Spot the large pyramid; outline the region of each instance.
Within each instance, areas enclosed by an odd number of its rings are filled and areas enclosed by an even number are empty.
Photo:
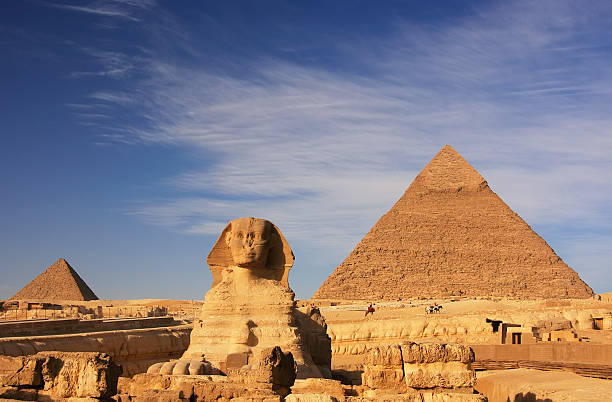
[[[497,296],[526,299],[535,298],[586,298],[593,295],[592,289],[579,278],[578,274],[564,263],[544,240],[538,235],[491,190],[484,178],[448,144],[437,154],[415,179],[400,199],[374,226],[349,255],[316,292],[313,298],[326,299],[373,300],[457,295],[474,296]]]
[[[74,300],[97,300],[98,298],[83,280],[64,258],[60,258],[52,265],[12,297],[11,300],[32,300],[51,301]]]

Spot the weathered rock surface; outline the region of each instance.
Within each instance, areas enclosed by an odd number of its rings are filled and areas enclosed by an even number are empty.
[[[401,355],[404,363],[410,364],[415,363],[430,363],[443,362],[441,363],[451,362],[470,363],[474,361],[474,354],[471,348],[463,345],[434,343],[422,343],[408,342],[401,345]]]
[[[456,344],[420,343],[408,342],[404,344],[374,347],[366,352],[362,383],[371,389],[384,390],[393,390],[399,393],[403,393],[410,389],[455,388],[472,388],[475,380],[475,374],[470,365],[474,360],[474,354],[470,347]]]
[[[81,300],[97,300],[98,298],[84,281],[78,274],[68,263],[64,258],[60,258],[54,263],[11,298],[9,300],[39,300],[50,301]]]
[[[306,401],[311,400],[315,401],[322,400],[320,401],[335,400],[343,400],[345,395],[345,389],[339,381],[329,379],[313,378],[296,380],[294,385],[291,388],[291,395],[295,395],[297,399],[290,399],[297,401]],[[319,395],[324,396],[329,399],[312,399],[314,395]]]
[[[1,356],[0,361],[0,398],[6,398],[30,400],[38,399],[59,400],[67,398],[107,398],[116,394],[118,378],[122,370],[107,354],[80,352],[76,353],[62,352],[42,352],[35,355],[15,357]]]
[[[0,384],[5,386],[16,387],[29,387],[33,388],[41,386],[43,384],[42,373],[42,367],[43,359],[37,359],[29,357],[16,357],[0,356]]]
[[[183,325],[174,327],[113,331],[66,335],[46,336],[23,338],[0,338],[0,355],[13,356],[21,356],[34,354],[44,351],[81,352],[91,352],[108,353],[115,362],[123,366],[123,376],[131,376],[138,373],[143,373],[153,364],[179,358],[187,348],[189,342],[190,326]]]
[[[308,393],[304,394],[290,394],[285,398],[285,402],[338,402],[339,400],[331,395],[316,393]]]
[[[230,369],[227,373],[227,382],[251,384],[266,383],[289,388],[294,384],[296,377],[296,371],[295,362],[291,353],[283,353],[280,347],[276,347],[262,350],[254,363],[237,369]]]
[[[484,178],[475,170],[451,147],[446,145],[431,161],[415,179],[401,198],[376,224],[312,297],[317,299],[376,300],[418,297],[438,297],[452,295],[483,296],[489,295],[526,299],[539,298],[587,298],[593,295],[592,289],[581,280],[577,274],[561,260],[543,239],[539,236],[491,190]]]
[[[117,390],[120,398],[135,400],[150,400],[154,401],[171,400],[187,400],[208,401],[213,400],[264,401],[276,401],[280,402],[280,398],[286,396],[294,382],[296,374],[294,362],[291,353],[283,353],[281,349],[277,347],[261,351],[259,356],[254,357],[255,362],[241,368],[229,370],[228,375],[183,375],[151,373],[135,375],[132,379],[122,379]]]
[[[495,333],[487,318],[520,325],[526,329],[537,328],[543,340],[546,331],[562,328],[571,328],[579,331],[592,329],[595,317],[604,317],[604,322],[611,312],[610,308],[595,308],[596,304],[577,299],[572,301],[573,305],[561,307],[542,307],[538,301],[514,301],[498,302],[467,300],[444,304],[445,312],[441,314],[424,315],[422,307],[412,308],[410,313],[406,308],[386,311],[380,310],[371,318],[363,319],[363,313],[350,320],[343,318],[351,313],[339,310],[332,314],[326,313],[329,335],[332,340],[332,350],[336,363],[340,356],[360,356],[369,348],[380,345],[396,344],[408,340],[419,342],[433,340],[443,343],[482,344],[501,344],[500,331]],[[490,304],[490,309],[480,310],[477,303]],[[356,305],[346,307],[354,310],[360,306]]]
[[[400,345],[374,347],[366,352],[364,368],[362,376],[362,384],[373,389],[389,389],[401,394],[406,391],[406,383],[404,373],[404,364]]]

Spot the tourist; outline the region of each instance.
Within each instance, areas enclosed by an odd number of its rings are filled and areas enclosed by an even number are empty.
[[[373,307],[372,303],[369,304],[371,305],[369,305],[365,314],[366,318],[368,314],[372,314],[372,316],[375,310]]]

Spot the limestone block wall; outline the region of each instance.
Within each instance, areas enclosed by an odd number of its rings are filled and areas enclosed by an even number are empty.
[[[13,356],[22,356],[35,354],[44,351],[81,352],[100,352],[107,353],[118,363],[122,365],[123,371],[122,376],[132,376],[136,374],[145,372],[149,366],[155,363],[179,358],[188,347],[190,335],[192,328],[189,324],[171,327],[99,332],[63,335],[4,338],[0,338],[0,355]]]
[[[374,389],[393,389],[400,393],[410,389],[457,388],[469,388],[473,386],[475,381],[475,374],[470,365],[474,360],[474,354],[468,346],[455,344],[421,343],[407,342],[409,343],[377,347],[370,349],[366,352],[362,382],[364,386]]]
[[[486,323],[486,318],[481,316],[456,318],[452,317],[438,317],[431,316],[389,320],[365,320],[361,322],[342,322],[338,323],[328,322],[328,333],[332,341],[332,355],[359,355],[364,353],[368,348],[380,345],[387,345],[399,343],[406,340],[417,340],[433,339],[448,342],[483,344],[490,343],[497,343],[498,335],[494,333],[490,324]]]
[[[363,367],[362,384],[370,388],[377,389],[392,389],[401,392],[406,392],[406,383],[404,377],[404,364],[400,345],[396,344],[392,345],[375,347],[368,349],[365,355],[365,363]]]
[[[36,320],[18,321],[0,322],[0,337],[18,337],[48,335],[105,331],[120,330],[169,326],[178,324],[173,317],[153,317],[133,319],[131,318],[115,319],[94,319],[90,320],[68,319],[46,320]]]
[[[407,341],[435,340],[437,341],[475,345],[486,344],[501,344],[500,332],[494,332],[492,325],[486,322],[487,318],[501,321],[508,323],[518,324],[527,331],[533,327],[541,326],[549,328],[557,328],[561,323],[565,327],[581,330],[593,328],[595,317],[607,317],[610,313],[610,309],[582,309],[570,308],[561,310],[537,310],[503,314],[495,313],[480,313],[449,316],[443,314],[390,319],[365,319],[358,321],[339,321],[327,320],[328,332],[332,342],[332,356],[354,356],[363,354],[367,349],[375,346],[395,344]]]

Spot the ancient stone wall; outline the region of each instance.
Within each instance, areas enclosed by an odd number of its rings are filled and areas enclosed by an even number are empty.
[[[150,317],[152,318],[126,319],[97,319],[87,320],[71,319],[49,320],[26,320],[15,322],[0,322],[0,338],[9,337],[20,337],[77,333],[121,330],[163,327],[171,326],[180,324],[171,317]]]
[[[455,344],[421,343],[407,342],[409,343],[377,347],[368,350],[365,355],[364,371],[362,377],[362,384],[373,389],[388,389],[403,393],[410,389],[457,388],[472,388],[475,381],[475,374],[470,365],[474,360],[474,354],[468,346]]]
[[[371,319],[356,321],[341,321],[327,320],[328,332],[331,339],[331,346],[336,368],[341,368],[337,363],[340,356],[355,357],[346,361],[360,362],[359,358],[367,349],[378,346],[399,343],[409,340],[414,341],[432,340],[473,345],[490,345],[501,344],[501,328],[497,333],[487,319],[493,319],[520,325],[526,330],[536,326],[548,325],[553,328],[552,323],[565,323],[567,327],[580,330],[592,329],[595,317],[606,317],[610,313],[610,309],[578,309],[569,307],[555,311],[547,310],[508,313],[481,312],[458,315],[424,315],[404,318],[386,319],[375,316]]]
[[[123,366],[123,376],[131,376],[138,373],[144,373],[151,364],[180,357],[188,347],[191,326],[177,326],[175,327],[99,332],[79,334],[43,336],[22,338],[0,338],[0,355],[11,356],[22,356],[35,354],[42,351],[85,352],[95,352],[108,353],[115,361]]]

